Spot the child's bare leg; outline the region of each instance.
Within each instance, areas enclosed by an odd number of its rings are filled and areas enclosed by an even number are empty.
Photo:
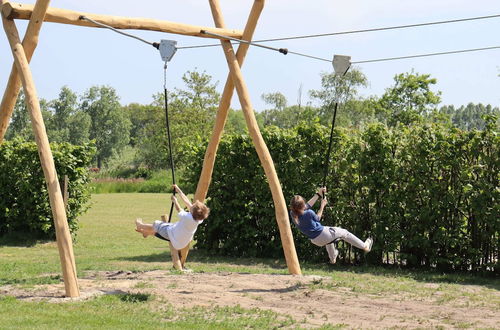
[[[151,224],[144,224],[142,221],[142,219],[136,219],[136,231],[142,233],[143,237],[145,238],[150,235],[154,235],[156,232]]]

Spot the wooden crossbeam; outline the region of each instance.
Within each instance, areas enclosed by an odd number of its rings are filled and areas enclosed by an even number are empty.
[[[90,22],[80,19],[80,16],[85,16],[97,22],[105,24],[117,29],[130,29],[155,31],[207,38],[213,38],[215,37],[200,33],[201,29],[226,36],[237,38],[241,38],[243,33],[241,30],[222,29],[185,24],[146,18],[134,18],[86,13],[63,9],[53,8],[48,8],[44,21],[48,22],[91,27],[100,27]],[[7,3],[2,6],[2,12],[4,16],[9,19],[30,19],[33,9],[32,5],[16,3]]]

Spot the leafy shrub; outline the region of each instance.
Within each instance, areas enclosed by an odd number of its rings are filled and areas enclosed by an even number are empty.
[[[0,236],[16,236],[25,238],[44,239],[55,239],[55,232],[46,183],[40,162],[36,144],[32,142],[22,142],[15,140],[0,145],[0,190],[2,198],[0,200]],[[68,175],[68,189],[69,197],[67,203],[67,217],[70,231],[75,234],[78,227],[77,218],[87,209],[90,196],[88,186],[89,180],[88,169],[95,150],[93,146],[89,144],[81,146],[77,146],[66,143],[51,144],[51,147],[59,180]]]
[[[368,262],[376,264],[393,263],[416,267],[436,267],[443,270],[498,270],[500,219],[499,205],[500,141],[496,119],[491,117],[484,131],[464,131],[441,124],[420,124],[392,129],[380,124],[372,124],[364,131],[335,130],[334,140],[327,183],[329,204],[325,212],[324,225],[344,227],[363,239],[370,235],[375,238],[374,250],[366,256]],[[282,248],[271,195],[265,175],[250,138],[246,135],[226,135],[220,143],[207,202],[212,211],[207,223],[198,229],[196,246],[215,253],[236,256],[259,256],[276,257],[282,255]],[[330,133],[324,126],[310,125],[289,130],[265,129],[262,134],[273,158],[286,202],[296,193],[308,199],[322,182],[324,159]],[[327,260],[325,249],[320,249],[313,245],[292,226],[298,256],[310,260]],[[194,188],[200,175],[205,146],[192,146],[185,177]],[[342,262],[358,262],[364,259],[359,250],[352,251],[347,244],[340,244]]]

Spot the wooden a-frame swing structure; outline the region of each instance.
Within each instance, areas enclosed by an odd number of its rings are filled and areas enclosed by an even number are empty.
[[[235,54],[231,41],[222,38],[227,37],[251,41],[259,18],[264,6],[265,0],[254,0],[244,31],[227,29],[218,0],[208,0],[216,28],[203,27],[151,19],[123,17],[82,13],[63,9],[49,8],[49,0],[37,0],[35,5],[17,4],[4,0],[0,0],[3,24],[14,58],[14,62],[0,107],[0,144],[6,132],[21,86],[24,91],[41,163],[48,188],[50,203],[55,225],[57,242],[67,297],[78,297],[80,293],[78,288],[76,267],[64,203],[46,131],[34,82],[29,64],[38,42],[39,33],[43,21],[90,27],[100,27],[92,23],[79,19],[83,15],[97,22],[111,26],[117,29],[131,29],[148,30],[200,37],[220,39],[229,69],[229,73],[221,98],[212,134],[205,154],[202,171],[195,194],[195,199],[205,201],[212,175],[217,149],[222,135],[234,89],[236,89],[250,135],[268,180],[275,207],[275,213],[289,274],[301,275],[301,271],[296,252],[289,221],[287,207],[271,156],[257,125],[249,95],[241,70],[249,45],[241,42]],[[170,245],[175,268],[182,269],[189,250],[189,245],[178,253]],[[22,43],[14,19],[30,20]],[[202,30],[217,34],[218,36],[202,33]]]

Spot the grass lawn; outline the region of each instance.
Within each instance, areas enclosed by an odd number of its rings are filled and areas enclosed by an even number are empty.
[[[22,301],[8,295],[9,288],[14,287],[29,289],[41,284],[59,283],[61,279],[61,270],[56,242],[50,242],[27,246],[0,245],[0,329],[25,328],[51,329],[58,328],[120,328],[131,327],[139,329],[164,328],[199,328],[202,322],[204,328],[220,329],[296,327],[301,328],[303,324],[285,315],[279,315],[272,311],[258,308],[244,308],[239,306],[200,308],[174,306],[153,295],[133,295],[124,293],[101,296],[83,301],[60,303]],[[81,217],[74,248],[79,278],[90,272],[124,270],[133,272],[172,269],[167,243],[152,238],[144,239],[134,231],[134,221],[138,216],[148,223],[169,211],[170,205],[170,196],[166,194],[97,194],[92,196],[92,206],[88,213]],[[354,266],[346,267],[301,263],[303,273],[307,275],[318,275],[335,281],[316,281],[308,286],[308,290],[334,290],[345,288],[357,294],[377,296],[391,294],[400,295],[410,299],[426,299],[440,292],[433,303],[484,307],[494,310],[500,308],[499,290],[500,284],[498,279],[477,277],[459,274],[441,274],[429,272]],[[233,272],[261,274],[288,274],[284,260],[218,258],[207,256],[198,251],[192,251],[188,257],[188,266],[195,273]],[[475,290],[464,290],[463,285],[474,284]],[[324,329],[338,326],[325,325]]]

